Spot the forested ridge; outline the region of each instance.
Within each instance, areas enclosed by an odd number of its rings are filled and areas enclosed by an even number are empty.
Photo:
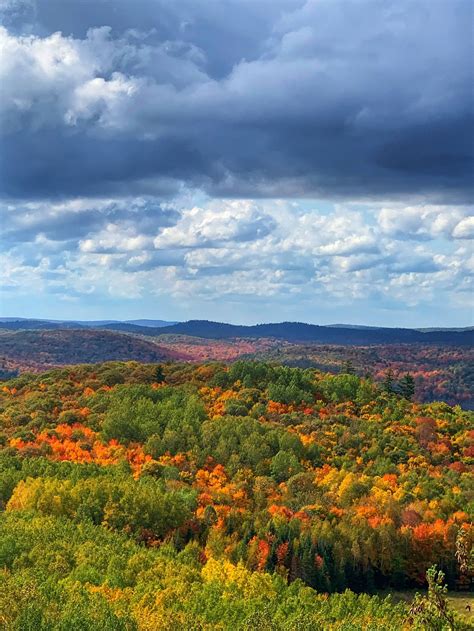
[[[212,339],[253,338],[270,338],[298,343],[309,342],[324,344],[353,345],[384,344],[426,344],[464,346],[471,346],[474,338],[474,329],[470,327],[455,329],[419,329],[340,325],[319,325],[297,322],[264,323],[255,325],[240,325],[204,320],[191,320],[184,322],[175,322],[138,320],[125,322],[116,321],[92,322],[56,321],[25,319],[0,319],[0,330],[62,330],[91,328],[97,330],[105,329],[155,337],[163,334],[182,335]]]
[[[222,339],[238,337],[260,338],[264,337],[296,342],[315,342],[327,344],[355,345],[405,343],[472,345],[474,334],[473,330],[469,328],[462,330],[430,330],[424,331],[416,329],[374,327],[376,328],[355,328],[335,327],[295,322],[268,323],[255,325],[238,325],[202,320],[191,320],[165,327],[157,330],[150,329],[145,335],[172,334],[183,334],[214,339]]]
[[[473,577],[472,540],[474,437],[472,413],[443,403],[414,404],[409,380],[378,384],[349,372],[333,375],[313,369],[290,368],[273,363],[238,361],[232,364],[146,364],[134,362],[71,366],[36,375],[25,374],[0,384],[0,625],[7,629],[119,629],[142,630],[163,629],[469,629],[469,622],[443,609],[443,584],[454,590],[469,590]],[[379,590],[425,588],[427,572],[432,600],[420,598],[412,607],[373,595]]]
[[[363,346],[310,343],[292,343],[273,338],[243,338],[213,339],[174,334],[164,334],[148,336],[93,328],[79,329],[0,331],[0,378],[11,378],[24,371],[41,372],[58,366],[81,363],[97,363],[114,360],[148,362],[171,361],[186,361],[199,363],[213,361],[231,362],[241,359],[264,361],[273,361],[293,367],[314,368],[324,371],[338,373],[347,371],[347,366],[351,364],[351,371],[362,376],[370,375],[380,384],[389,370],[398,378],[409,372],[415,379],[415,401],[426,402],[441,400],[453,405],[459,404],[468,409],[474,408],[474,350],[469,345],[451,346],[444,344],[386,344]],[[151,329],[143,326],[140,330]]]

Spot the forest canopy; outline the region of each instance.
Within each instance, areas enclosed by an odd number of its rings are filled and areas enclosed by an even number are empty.
[[[368,629],[429,628],[423,603],[416,610],[375,595],[376,591],[424,588],[428,571],[435,594],[439,570],[451,590],[467,589],[472,581],[472,517],[473,413],[442,403],[414,404],[409,386],[390,388],[349,372],[332,375],[313,369],[290,368],[273,363],[241,361],[231,364],[145,364],[134,362],[71,366],[36,375],[25,374],[0,384],[0,572],[0,621],[8,629]],[[458,618],[455,629],[469,628]]]

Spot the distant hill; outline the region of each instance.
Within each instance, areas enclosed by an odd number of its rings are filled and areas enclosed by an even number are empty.
[[[142,319],[125,321],[113,320],[59,320],[39,319],[0,317],[0,328],[6,328],[11,330],[30,329],[53,329],[76,328],[88,327],[92,328],[103,327],[119,324],[128,324],[141,326],[158,328],[177,324],[177,321]]]
[[[0,329],[13,330],[40,330],[44,329],[49,330],[72,328],[76,329],[82,327],[77,323],[55,322],[46,320],[24,319],[0,319]]]
[[[113,323],[99,325],[97,328],[126,332],[138,334],[155,336],[161,334],[160,329],[168,328],[180,323],[171,323],[166,321],[156,320],[136,320],[134,321],[113,322]]]
[[[438,327],[440,328],[433,327],[435,328],[431,327],[416,329],[423,332],[432,332],[436,331],[449,332],[457,331],[458,332],[464,332],[468,331],[472,332],[474,331],[474,327],[470,326],[472,327]]]
[[[5,369],[35,370],[57,365],[91,363],[115,360],[127,361],[132,360],[143,362],[157,362],[175,360],[187,360],[188,356],[183,353],[162,347],[153,341],[110,331],[91,329],[64,329],[60,330],[37,330],[5,331],[0,334],[0,363]]]
[[[91,321],[58,321],[35,319],[26,319],[20,318],[16,319],[4,318],[0,318],[0,330],[5,329],[14,331],[19,330],[54,330],[87,329],[102,329],[155,336],[159,334],[159,329],[164,327],[173,326],[178,323],[161,320],[113,321],[114,320]]]
[[[339,373],[349,362],[358,375],[369,373],[379,382],[388,368],[398,375],[410,372],[415,376],[417,396],[422,401],[443,400],[469,408],[473,407],[473,359],[472,332],[422,332],[403,329],[346,329],[289,323],[243,327],[210,322],[192,321],[168,327],[150,327],[127,323],[113,323],[94,328],[89,327],[49,329],[45,328],[14,330],[0,327],[0,380],[8,379],[18,373],[27,371],[40,372],[56,366],[79,363],[84,364],[134,360],[145,363],[150,362],[181,361],[185,362],[208,361],[232,362],[243,358],[272,361],[293,366],[317,368],[321,370]],[[28,321],[27,326],[37,326],[37,321]],[[109,330],[109,325],[121,330]]]
[[[138,320],[127,322],[112,321],[90,322],[56,322],[40,320],[28,320],[18,319],[0,321],[0,329],[17,330],[54,330],[87,329],[115,331],[149,337],[155,337],[165,334],[174,334],[211,339],[250,338],[270,338],[284,340],[290,342],[310,342],[320,344],[353,345],[396,344],[444,344],[458,346],[472,345],[474,341],[474,329],[421,329],[366,327],[359,325],[331,325],[325,326],[294,322],[270,323],[250,326],[242,325],[235,325],[204,320],[193,320],[171,324],[158,320]]]
[[[474,340],[474,330],[456,331],[429,331],[425,332],[413,329],[377,328],[359,329],[322,326],[293,322],[262,324],[252,326],[234,325],[208,321],[193,320],[167,327],[163,327],[158,331],[154,330],[154,334],[173,333],[215,339],[224,339],[232,337],[273,338],[294,342],[309,342],[326,344],[349,345],[360,345],[401,343],[471,345]]]
[[[135,320],[130,320],[124,321],[128,324],[131,324],[141,326],[150,327],[154,327],[158,328],[178,324],[178,322],[176,321],[154,320],[150,319],[139,319]]]
[[[414,328],[413,330],[424,332],[431,332],[438,331],[449,332],[456,331],[454,332],[465,331],[474,331],[474,327],[434,327]],[[333,328],[358,329],[366,330],[369,329],[374,329],[376,330],[385,327],[381,327],[370,325],[344,324],[338,323],[336,324],[324,325]]]
[[[336,324],[323,325],[331,328],[335,328],[356,329],[366,330],[371,329],[377,329],[381,327],[379,327],[370,325],[366,325],[348,324],[334,323]]]

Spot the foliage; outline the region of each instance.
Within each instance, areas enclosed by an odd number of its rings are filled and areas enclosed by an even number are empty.
[[[415,629],[419,629],[429,631],[459,631],[470,628],[462,622],[456,619],[456,615],[450,608],[447,598],[447,587],[444,583],[444,573],[437,570],[436,565],[428,569],[426,576],[428,585],[428,592],[426,596],[416,595],[411,605],[408,619],[411,626]]]
[[[467,587],[472,579],[472,413],[441,403],[419,404],[353,373],[331,374],[261,362],[239,361],[231,365],[148,364],[111,362],[92,366],[72,366],[37,375],[21,375],[3,384],[0,394],[0,559],[0,623],[7,629],[67,629],[70,620],[80,629],[337,629],[404,629],[408,608],[366,594],[378,589],[401,589],[424,585],[426,571],[435,563],[440,570],[428,572],[429,594],[415,601],[411,615],[418,626],[452,615],[444,607],[444,581],[453,589]]]

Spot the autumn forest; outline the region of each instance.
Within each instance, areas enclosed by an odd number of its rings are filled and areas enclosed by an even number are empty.
[[[39,374],[25,373],[0,385],[0,523],[0,625],[7,630],[57,630],[292,629],[472,629],[468,616],[453,611],[445,593],[466,593],[472,584],[472,465],[474,461],[473,413],[442,403],[415,403],[411,379],[376,381],[354,375],[350,365],[336,376],[313,368],[293,368],[272,362],[237,361],[232,364],[142,363],[129,361],[63,367]],[[419,595],[409,601],[393,599],[393,593],[419,590]]]
[[[474,198],[473,1],[463,0],[0,0],[0,631],[474,631]]]

